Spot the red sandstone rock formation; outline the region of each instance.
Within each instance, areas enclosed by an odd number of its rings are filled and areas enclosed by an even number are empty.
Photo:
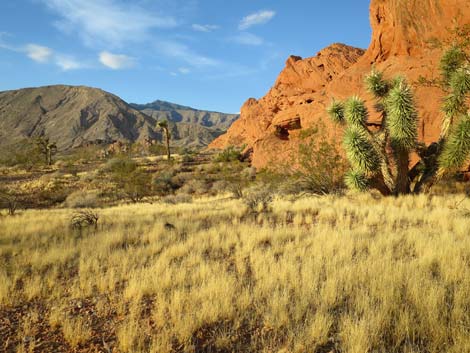
[[[436,43],[446,44],[451,42],[453,37],[452,30],[470,23],[470,0],[371,0],[370,17],[373,34],[370,46],[366,51],[341,44],[335,44],[322,50],[315,57],[304,59],[292,55],[287,61],[286,66],[267,95],[259,100],[251,98],[242,106],[240,119],[233,124],[229,131],[211,144],[212,148],[222,148],[229,145],[240,145],[244,144],[253,149],[253,166],[263,167],[278,160],[287,161],[294,156],[298,147],[300,130],[310,128],[321,119],[332,136],[339,128],[330,123],[324,111],[333,98],[344,98],[356,94],[370,98],[363,89],[364,76],[369,72],[373,66],[391,76],[399,73],[405,75],[414,86],[420,113],[420,122],[419,127],[420,139],[427,143],[434,141],[438,136],[442,117],[440,110],[440,102],[444,94],[440,89],[418,84],[420,76],[431,80],[439,77],[438,65],[443,50]]]

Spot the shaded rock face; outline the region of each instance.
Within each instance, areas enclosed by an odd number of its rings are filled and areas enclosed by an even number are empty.
[[[341,129],[330,122],[325,111],[333,98],[343,99],[356,94],[366,98],[372,110],[373,99],[365,91],[363,86],[364,76],[369,73],[373,65],[390,77],[396,74],[404,74],[413,85],[420,114],[419,133],[420,139],[428,144],[438,138],[442,117],[440,107],[444,93],[436,87],[426,87],[417,83],[420,78],[435,79],[439,77],[438,64],[443,51],[435,44],[440,42],[444,44],[452,41],[452,29],[470,23],[470,0],[372,0],[370,7],[370,19],[373,32],[370,46],[366,51],[341,44],[334,44],[320,51],[315,57],[304,59],[292,55],[287,61],[286,66],[267,95],[258,100],[251,98],[242,106],[240,119],[234,123],[227,133],[213,142],[210,146],[214,148],[222,148],[228,145],[239,145],[246,144],[253,149],[253,164],[257,167],[264,167],[277,161],[288,161],[297,153],[302,129],[307,129],[321,121],[330,136],[338,138],[341,134]],[[290,130],[279,139],[279,125],[282,129],[291,119],[298,119],[301,129]],[[373,115],[370,122],[374,122]]]

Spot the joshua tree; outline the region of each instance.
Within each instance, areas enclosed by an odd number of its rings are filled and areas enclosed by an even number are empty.
[[[44,154],[45,161],[47,165],[52,165],[52,158],[57,152],[57,146],[55,142],[50,142],[50,139],[47,137],[40,137],[36,139],[36,145],[39,151],[43,156]]]
[[[157,123],[158,127],[164,132],[166,144],[167,157],[168,161],[171,159],[170,144],[170,138],[171,138],[168,121],[166,120],[162,120]]]
[[[352,168],[346,175],[346,184],[351,188],[361,190],[372,188],[378,189],[383,195],[395,195],[426,191],[448,171],[454,171],[463,166],[470,156],[470,115],[466,101],[470,88],[470,61],[462,48],[454,47],[445,53],[441,61],[441,67],[443,84],[449,93],[443,104],[444,117],[439,140],[427,146],[417,141],[418,114],[415,104],[412,90],[404,78],[399,76],[387,81],[382,72],[374,70],[366,77],[366,86],[376,99],[375,109],[381,116],[380,124],[369,124],[368,119],[369,113],[363,100],[357,97],[353,97],[344,102],[334,101],[328,109],[329,116],[336,122],[347,126],[344,136],[344,145],[347,157]],[[420,158],[419,162],[410,168],[410,155],[414,151]],[[370,127],[375,125],[379,127],[373,131]]]

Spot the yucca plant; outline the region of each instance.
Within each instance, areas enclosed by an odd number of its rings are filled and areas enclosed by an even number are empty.
[[[373,188],[377,189],[384,195],[396,195],[421,192],[428,189],[448,172],[461,168],[470,159],[470,115],[467,104],[470,91],[470,64],[469,57],[461,47],[453,47],[442,56],[440,68],[442,73],[443,87],[449,92],[443,103],[444,117],[439,140],[427,146],[418,142],[418,114],[412,90],[405,78],[398,76],[391,80],[387,80],[382,72],[374,70],[365,78],[366,89],[376,98],[375,110],[380,114],[380,122],[376,124],[369,124],[369,113],[364,100],[358,97],[352,97],[345,101],[334,101],[328,109],[328,113],[333,121],[346,127],[344,135],[344,148],[352,169],[347,173],[345,182],[348,187],[362,191]],[[414,151],[421,158],[414,166],[410,166],[410,155]],[[378,128],[371,129],[371,125]]]
[[[44,155],[46,165],[52,165],[53,161],[53,157],[57,152],[57,145],[55,142],[51,142],[49,138],[46,136],[42,136],[35,139],[36,146],[40,154]]]
[[[157,126],[164,132],[165,138],[167,156],[167,160],[170,161],[171,157],[170,144],[171,132],[170,134],[169,124],[167,120],[162,120],[157,123]]]

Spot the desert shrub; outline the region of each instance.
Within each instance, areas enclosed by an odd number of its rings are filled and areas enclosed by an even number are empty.
[[[80,210],[82,211],[75,212],[71,217],[70,222],[70,226],[75,229],[83,229],[81,228],[92,226],[96,228],[98,224],[99,218],[99,216],[97,212],[90,210]]]
[[[247,207],[249,212],[265,212],[269,211],[271,202],[272,203],[274,195],[270,187],[263,185],[257,185],[252,187],[245,192],[243,196],[243,202]]]
[[[181,186],[176,182],[175,178],[175,174],[172,170],[163,171],[155,174],[152,180],[152,186],[153,190],[156,194],[160,196],[164,196],[172,193]]]
[[[120,194],[128,198],[133,202],[139,202],[145,197],[151,194],[151,176],[144,171],[138,168],[138,164],[130,158],[125,157],[113,158],[107,162],[102,170],[111,174],[111,178],[115,185],[116,189],[116,195]]]
[[[72,164],[79,164],[79,162],[85,163],[85,164],[91,161],[97,161],[102,154],[103,146],[97,145],[91,145],[87,146],[77,147],[69,151],[65,152],[61,155],[61,158],[64,162]]]
[[[196,152],[193,151],[193,150],[186,148],[185,147],[182,151],[182,162],[185,163],[189,163],[195,161]]]
[[[213,163],[207,173],[211,174],[211,179],[224,182],[215,186],[219,187],[223,187],[225,191],[231,192],[235,198],[241,198],[243,195],[243,190],[247,188],[256,178],[256,169],[248,166],[247,164],[239,161],[228,163]]]
[[[184,194],[179,194],[175,195],[168,195],[162,198],[161,200],[163,203],[170,204],[192,203],[192,198],[190,195]]]
[[[114,158],[107,161],[105,165],[103,166],[102,171],[107,173],[111,173],[117,175],[126,175],[136,170],[138,166],[136,162],[129,158],[121,158],[117,157],[119,158]]]
[[[216,195],[218,194],[225,193],[230,191],[230,183],[225,180],[216,180],[212,185],[210,190],[212,194]]]
[[[348,168],[348,164],[341,154],[337,143],[327,135],[326,128],[321,121],[314,127],[308,129],[309,135],[304,134],[304,142],[299,145],[299,149],[296,158],[296,169],[283,165],[277,171],[286,179],[282,183],[283,190],[288,193],[296,193],[305,192],[315,194],[326,194],[338,192],[344,188],[344,176]]]
[[[122,187],[122,191],[134,202],[139,202],[146,196],[150,195],[151,187],[151,176],[147,173],[141,170],[136,170],[131,173],[128,176],[124,181]]]
[[[60,204],[64,202],[70,193],[70,188],[60,183],[54,183],[53,187],[42,188],[37,191],[32,195],[30,195],[31,207],[48,207]]]
[[[70,160],[65,160],[67,161],[57,161],[55,164],[55,166],[57,166],[61,172],[75,176],[78,174],[79,170],[77,166],[74,162]]]
[[[225,149],[215,156],[214,161],[217,162],[229,162],[240,161],[242,158],[242,150],[239,148],[234,146],[230,146]]]
[[[178,191],[184,194],[197,195],[201,195],[205,194],[209,191],[210,187],[210,186],[207,181],[206,181],[202,179],[192,179],[185,183]]]
[[[63,205],[68,208],[93,208],[98,207],[99,203],[99,197],[100,195],[98,191],[92,190],[80,190],[73,192],[69,195],[68,195]]]

